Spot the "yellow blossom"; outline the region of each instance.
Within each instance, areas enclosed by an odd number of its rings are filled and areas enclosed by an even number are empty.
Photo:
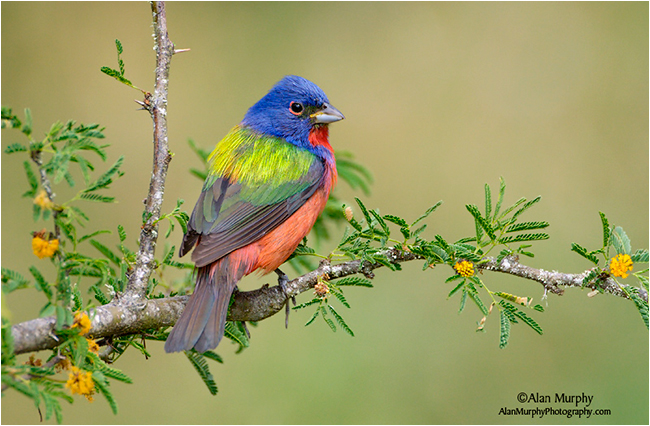
[[[459,262],[458,262],[453,266],[455,270],[456,270],[458,274],[466,278],[470,277],[474,275],[474,267],[472,263],[468,261],[464,260],[463,260]]]
[[[54,205],[54,204],[49,198],[45,190],[41,190],[41,191],[34,199],[34,203],[42,208],[47,209],[52,209]]]
[[[32,246],[33,252],[38,258],[52,257],[58,249],[59,245],[59,240],[57,239],[48,240],[44,239],[44,235],[40,233],[35,233],[32,240]]]
[[[627,254],[619,254],[611,259],[610,266],[610,271],[613,276],[625,278],[629,275],[627,272],[633,269],[633,263],[630,256]]]
[[[70,389],[71,395],[76,393],[84,396],[91,402],[93,401],[94,387],[94,383],[91,372],[84,371],[75,366],[74,365],[71,369],[68,380],[65,386]]]
[[[88,343],[88,350],[96,354],[99,352],[99,346],[94,339],[90,339],[86,338],[86,339]]]
[[[87,334],[91,328],[91,322],[88,316],[85,312],[75,314],[73,325],[72,323],[72,328],[76,327],[80,328],[80,334],[83,335]]]

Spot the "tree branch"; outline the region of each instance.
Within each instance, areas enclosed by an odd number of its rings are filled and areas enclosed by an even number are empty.
[[[145,222],[140,233],[140,246],[137,254],[135,267],[130,275],[128,284],[124,293],[118,296],[118,302],[124,304],[132,304],[137,306],[144,307],[146,300],[146,292],[150,276],[153,270],[155,249],[158,236],[158,221],[160,217],[168,165],[171,160],[171,156],[168,149],[167,126],[167,99],[170,63],[174,48],[167,34],[165,6],[164,2],[152,2],[154,37],[154,46],[157,56],[155,90],[153,95],[147,94],[144,103],[152,117],[154,126],[153,145],[154,149],[153,168],[148,195],[145,202]]]
[[[236,293],[229,312],[228,321],[259,321],[278,313],[288,301],[287,296],[296,296],[313,288],[321,277],[330,280],[360,273],[369,278],[374,277],[373,270],[384,265],[360,260],[354,260],[333,265],[325,261],[321,262],[318,268],[287,283],[287,295],[277,286],[272,287],[266,285],[256,290]],[[190,296],[176,296],[167,298],[147,300],[143,308],[132,305],[126,305],[118,301],[94,309],[89,313],[92,320],[91,335],[95,338],[143,333],[147,330],[171,326],[176,322]],[[478,269],[500,272],[536,281],[542,284],[546,290],[559,295],[563,294],[561,287],[582,287],[582,280],[589,271],[578,274],[551,272],[522,265],[515,256],[508,256],[498,263],[492,258],[487,258],[487,262],[477,265]],[[53,348],[58,344],[54,331],[56,321],[54,317],[36,319],[12,326],[16,354]],[[410,252],[389,248],[383,252],[394,264],[423,259]],[[601,289],[606,293],[621,297],[627,298],[626,294],[616,282],[610,278],[604,280]],[[647,301],[647,293],[641,291],[641,296]],[[595,290],[595,284],[586,286]]]

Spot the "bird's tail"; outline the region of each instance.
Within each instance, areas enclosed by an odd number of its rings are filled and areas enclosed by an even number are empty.
[[[230,299],[236,284],[243,275],[241,267],[231,268],[230,258],[226,257],[214,263],[197,269],[195,290],[171,332],[165,344],[165,352],[177,352],[194,348],[201,353],[216,348],[223,336]]]

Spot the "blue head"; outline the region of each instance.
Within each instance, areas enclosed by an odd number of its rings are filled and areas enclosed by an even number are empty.
[[[299,76],[285,76],[261,99],[249,109],[242,121],[242,125],[248,126],[259,132],[284,139],[293,144],[309,150],[318,154],[318,149],[311,144],[309,140],[310,131],[345,118],[340,112],[330,105],[327,96],[317,85]]]

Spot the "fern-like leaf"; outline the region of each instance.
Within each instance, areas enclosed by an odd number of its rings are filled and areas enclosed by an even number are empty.
[[[507,345],[509,340],[510,334],[511,324],[510,320],[507,315],[505,308],[500,311],[500,339],[499,348],[504,349]]]
[[[191,351],[185,351],[184,353],[203,381],[212,395],[217,395],[218,389],[205,358],[200,354],[193,350]]]

